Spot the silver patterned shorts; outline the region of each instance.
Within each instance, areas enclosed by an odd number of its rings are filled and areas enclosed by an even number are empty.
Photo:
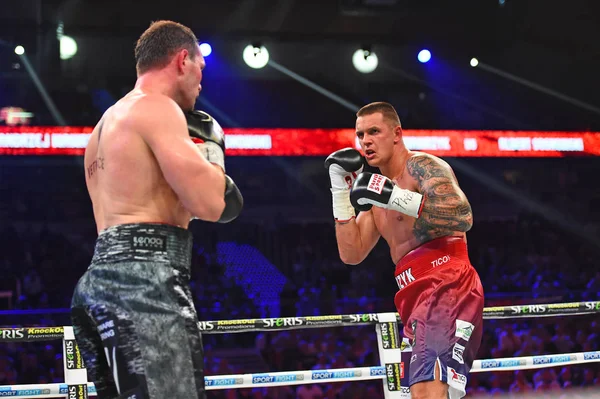
[[[203,346],[197,316],[189,287],[192,244],[192,235],[188,230],[161,224],[127,224],[108,228],[99,234],[91,264],[76,286],[72,300],[71,314],[76,339],[88,373],[88,379],[95,384],[99,398],[174,399],[205,398]]]

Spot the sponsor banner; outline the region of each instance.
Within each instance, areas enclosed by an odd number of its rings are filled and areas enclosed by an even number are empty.
[[[226,320],[214,321],[212,322],[214,327],[215,332],[231,332],[233,331],[238,332],[252,330],[256,329],[257,323],[257,319],[240,319],[238,320]]]
[[[600,313],[600,301],[589,301],[587,302],[561,303],[557,304],[543,304],[490,307],[484,309],[484,319],[508,318],[521,317],[528,317],[532,316],[536,317],[543,316],[568,315],[573,314]]]
[[[8,328],[0,327],[0,342],[25,341],[43,341],[57,339],[62,339],[64,336],[64,331],[63,327],[34,327],[30,328],[26,327],[18,328]]]
[[[16,386],[12,387],[0,387],[0,397],[32,397],[55,394],[51,389],[45,388],[40,389],[32,388],[18,388]]]
[[[532,359],[532,363],[535,367],[535,365],[549,365],[559,363],[571,362],[577,360],[577,356],[574,354],[566,354],[564,355],[552,355],[534,356]]]
[[[311,327],[319,327],[337,325],[342,325],[344,321],[343,320],[343,315],[333,315],[329,316],[317,316],[301,317],[305,321],[305,325]]]
[[[45,340],[57,338],[62,338],[64,333],[63,327],[37,327],[33,328],[25,328],[26,334],[26,340],[28,341]]]
[[[403,134],[404,142],[409,149],[423,151],[440,156],[465,157],[544,157],[593,156],[600,156],[600,134],[588,132],[520,131],[469,131],[447,130],[420,130],[404,129]],[[350,146],[359,148],[354,129],[286,129],[230,128],[224,129],[227,155],[254,156],[325,156],[338,149]],[[92,132],[93,127],[45,127],[23,126],[9,127],[0,127],[0,155],[82,155]]]
[[[346,323],[361,324],[373,324],[378,322],[379,321],[378,314],[371,313],[369,314],[362,314],[344,315],[342,320]]]
[[[587,361],[600,361],[600,351],[596,351],[594,352],[587,352],[583,354],[583,359]]]
[[[377,324],[381,318],[389,320],[390,316],[395,318],[397,323],[402,323],[397,313],[333,315],[325,316],[278,318],[256,319],[228,320],[199,321],[198,326],[203,333],[223,333],[270,330],[287,330],[301,328],[336,326],[367,325]],[[548,316],[576,314],[589,314],[600,313],[600,301],[589,301],[585,302],[554,304],[545,304],[493,307],[485,308],[483,314],[484,319],[490,319],[538,316]],[[56,339],[61,339],[65,336],[63,327],[22,327],[16,328],[0,327],[0,342],[27,341],[42,341]],[[461,335],[467,332],[460,330]]]
[[[571,364],[577,364],[589,362],[600,362],[600,351],[593,351],[591,352],[586,352],[562,354],[550,355],[545,355],[514,358],[494,359],[476,360],[473,365],[471,372],[476,372],[498,370],[534,369],[547,367],[560,366]]]
[[[0,342],[17,341],[26,341],[26,335],[25,328],[0,328]]]
[[[391,322],[387,322],[385,323],[380,323],[381,336],[383,349],[398,349],[401,347],[398,343],[399,338],[397,328],[397,323]]]
[[[385,374],[387,382],[386,386],[388,391],[402,391],[402,380],[404,377],[404,362],[399,363],[389,363],[385,364]]]
[[[292,372],[285,374],[274,375],[266,374],[252,374],[252,384],[271,383],[288,383],[296,381],[304,381],[304,375],[301,373],[297,373]]]
[[[206,378],[205,381],[205,386],[208,387],[233,386],[243,384],[243,378],[225,377],[226,378],[214,377],[212,378]]]
[[[81,391],[81,395],[85,395],[83,392],[86,385],[81,385],[81,390],[79,391],[76,389],[73,391],[75,396],[69,396],[69,386],[64,383],[61,384],[29,384],[9,386],[0,386],[0,397],[15,397],[48,398],[64,397],[68,398],[72,397],[77,398],[86,398],[89,396],[77,396]],[[94,385],[92,383],[88,383],[87,388],[87,392],[95,396],[96,392]],[[80,386],[74,385],[75,389]]]
[[[410,392],[410,370],[412,358],[412,348],[408,349],[403,349],[401,355],[401,369],[402,367],[401,374],[401,397],[411,399]]]
[[[481,360],[481,369],[500,368],[510,368],[523,366],[527,366],[527,360],[524,358],[517,359],[504,359],[492,360],[494,359],[486,360]]]
[[[65,355],[66,366],[68,370],[80,369],[84,369],[85,367],[80,351],[74,339],[68,339],[64,341]]]
[[[67,395],[69,391],[69,387],[68,385],[63,383],[64,384],[58,384],[58,389],[59,393],[63,395]],[[96,389],[93,383],[88,383],[87,389],[88,395],[90,395],[94,396],[97,394]]]
[[[324,316],[253,319],[238,320],[204,321],[199,322],[199,329],[205,333],[220,333],[241,332],[253,330],[260,331],[326,327],[332,326],[369,325],[378,323],[381,317],[391,315],[395,318],[397,323],[402,323],[397,313],[384,313],[378,314],[372,313],[367,314],[334,315]],[[600,301],[592,301],[588,302],[570,303],[490,307],[484,309],[484,319],[490,319],[537,316],[552,316],[566,314],[585,314],[600,313]],[[469,323],[458,326],[457,335],[466,340],[470,337],[472,325]]]
[[[88,392],[86,384],[79,384],[77,385],[68,385],[67,390],[67,399],[88,399]]]
[[[242,332],[252,330],[287,330],[297,328],[315,328],[332,326],[374,324],[378,322],[378,314],[352,314],[350,315],[312,316],[304,317],[295,317],[275,318],[213,321],[202,321],[197,324],[201,332],[208,333]]]

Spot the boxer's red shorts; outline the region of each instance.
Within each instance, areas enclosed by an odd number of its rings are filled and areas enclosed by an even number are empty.
[[[434,380],[435,363],[440,365],[441,380],[449,384],[451,398],[459,398],[464,396],[467,377],[481,343],[484,301],[483,289],[478,274],[469,261],[466,243],[462,237],[442,237],[426,243],[407,254],[397,265],[395,274],[399,289],[395,297],[395,304],[404,325],[404,336],[412,340],[412,356],[409,368],[409,384]]]

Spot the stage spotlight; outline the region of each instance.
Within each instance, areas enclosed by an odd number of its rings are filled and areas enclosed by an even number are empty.
[[[25,50],[23,46],[19,45],[17,46],[16,46],[14,50],[15,54],[19,55],[23,55],[25,52]]]
[[[263,68],[268,63],[269,59],[269,55],[268,51],[264,46],[252,45],[247,45],[243,52],[243,58],[247,65],[252,68],[257,69]]]
[[[470,62],[470,64],[472,67],[476,67],[479,63],[478,59],[476,58],[472,58]]]
[[[60,59],[65,60],[72,58],[77,52],[78,48],[76,41],[70,36],[63,35],[60,39],[59,45],[60,47]]]
[[[202,53],[203,57],[208,57],[212,52],[212,48],[210,44],[206,43],[201,43],[199,47],[200,47],[201,55]]]
[[[352,59],[353,65],[359,72],[364,73],[371,73],[377,68],[378,64],[378,59],[377,55],[373,52],[369,50],[365,49],[359,49],[354,52]]]
[[[425,49],[423,49],[418,53],[418,57],[419,62],[423,63],[427,63],[431,58],[431,54],[429,50]]]

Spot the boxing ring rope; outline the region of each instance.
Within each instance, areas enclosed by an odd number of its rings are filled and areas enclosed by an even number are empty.
[[[205,334],[211,334],[249,332],[366,325],[376,325],[381,366],[246,374],[207,376],[205,380],[207,390],[250,388],[317,383],[370,380],[383,380],[386,399],[408,397],[408,388],[405,384],[404,367],[410,360],[410,345],[406,339],[400,340],[397,325],[400,321],[397,313],[379,313],[297,317],[206,321],[199,323],[200,330]],[[0,396],[45,398],[64,397],[81,399],[96,395],[95,386],[87,381],[87,374],[74,338],[72,327],[42,327],[0,328],[0,342],[30,342],[63,339],[65,383],[16,385],[0,386]],[[507,358],[475,360],[471,372],[505,371],[531,369],[587,363],[600,361],[600,351]],[[484,319],[495,319],[583,315],[600,313],[600,301],[491,307],[484,309]]]

